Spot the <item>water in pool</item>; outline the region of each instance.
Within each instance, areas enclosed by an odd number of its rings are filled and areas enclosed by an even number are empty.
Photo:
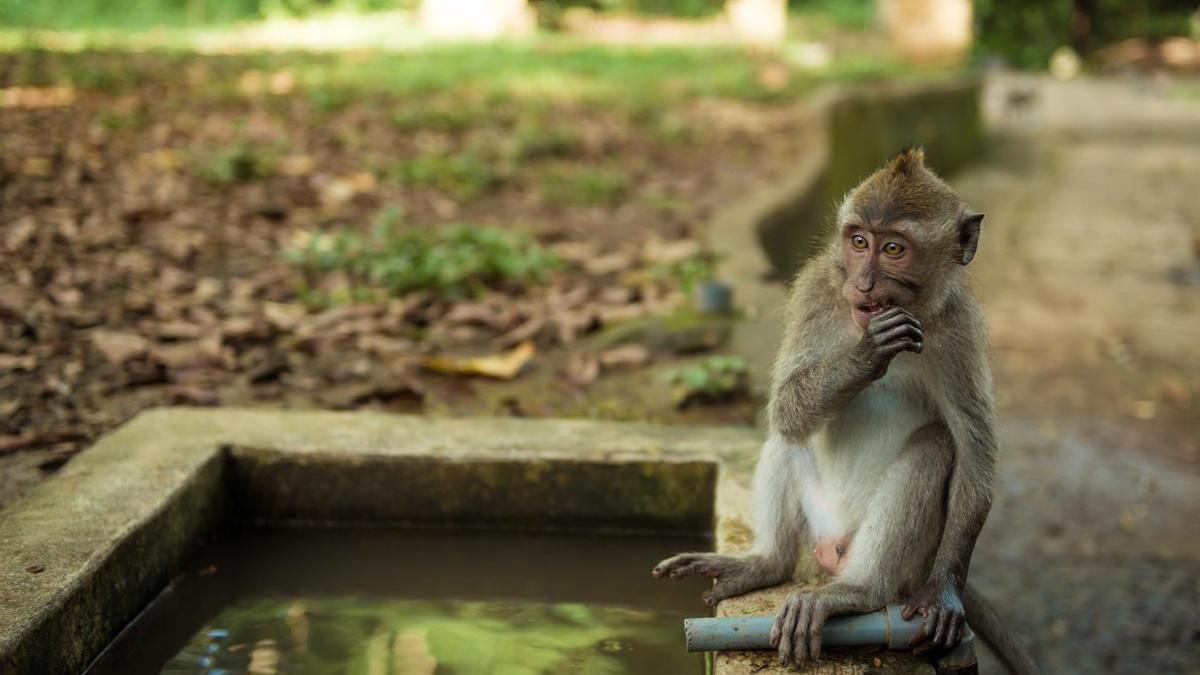
[[[323,532],[255,529],[232,537],[206,552],[122,634],[89,671],[90,675],[152,673],[227,675],[243,673],[526,675],[546,673],[704,673],[703,657],[685,653],[681,619],[708,613],[699,598],[706,585],[703,580],[663,581],[650,578],[652,564],[672,552],[707,548],[707,541],[688,538],[580,535]]]

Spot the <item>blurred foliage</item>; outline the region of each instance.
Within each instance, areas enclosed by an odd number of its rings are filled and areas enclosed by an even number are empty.
[[[317,275],[332,272],[343,273],[350,283],[346,298],[321,296],[323,285],[319,279],[309,281],[308,300],[319,303],[353,299],[360,300],[373,299],[383,292],[397,295],[416,290],[434,291],[454,298],[484,294],[489,288],[505,285],[521,285],[539,282],[560,264],[559,260],[529,237],[504,229],[457,224],[433,228],[403,228],[399,212],[390,209],[381,216],[366,235],[352,229],[345,229],[329,234],[315,233],[303,244],[286,252],[285,259]]]
[[[576,6],[598,11],[696,18],[714,15],[723,11],[727,0],[531,0],[541,13],[556,13]],[[860,27],[866,24],[873,11],[874,0],[788,0],[789,10],[798,14],[826,15],[836,23]]]
[[[586,168],[550,167],[542,175],[540,181],[540,190],[544,199],[556,204],[589,206],[614,205],[629,187],[629,180],[622,172],[614,170]]]
[[[792,14],[804,17],[810,20],[814,19],[828,22],[844,28],[867,29],[873,21],[875,0],[788,0],[789,10]]]
[[[711,280],[715,277],[716,267],[716,255],[707,252],[691,256],[666,264],[657,265],[652,269],[652,273],[660,277],[666,277],[675,279],[684,293],[690,294],[700,283]]]
[[[436,153],[417,156],[401,164],[382,170],[383,177],[408,185],[434,187],[459,200],[469,200],[480,196],[500,185],[502,178],[499,171],[477,153],[464,152],[455,154]]]
[[[724,5],[724,0],[531,0],[540,12],[556,12],[575,7],[585,8],[600,11],[688,17],[698,17],[719,13]]]
[[[697,401],[717,401],[738,395],[744,392],[748,383],[748,365],[744,357],[725,355],[713,355],[697,363],[669,370],[664,375],[665,379],[676,388],[674,396],[678,405],[684,406]]]
[[[68,29],[105,27],[128,29],[148,28],[163,25],[218,25],[235,21],[283,15],[298,16],[322,10],[366,11],[393,8],[414,3],[404,0],[56,0],[0,0],[0,26]]]
[[[1195,0],[1091,0],[1084,2],[1069,0],[975,0],[978,30],[977,49],[982,56],[999,56],[1017,67],[1045,68],[1053,50],[1065,45],[1073,47],[1082,54],[1129,37],[1159,38],[1174,35],[1190,34],[1190,16],[1197,9]]]
[[[197,170],[199,176],[210,182],[218,184],[227,184],[268,177],[274,174],[280,161],[281,150],[278,146],[251,142],[244,139],[238,139],[230,145],[220,149],[208,157],[199,160]]]

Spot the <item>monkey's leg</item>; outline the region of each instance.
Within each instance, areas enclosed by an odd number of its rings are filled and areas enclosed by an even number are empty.
[[[685,553],[663,560],[653,570],[654,576],[676,579],[692,575],[703,575],[717,580],[713,588],[704,595],[705,602],[711,606],[724,599],[788,581],[794,573],[799,544],[803,533],[803,510],[799,495],[802,448],[773,435],[764,445],[755,473],[753,486],[755,531],[755,545],[748,556],[734,556],[711,553]]]
[[[844,567],[831,584],[817,590],[792,594],[780,609],[772,633],[772,644],[778,647],[781,662],[797,664],[819,657],[821,650],[821,629],[828,616],[875,611],[892,601],[900,600],[926,578],[941,537],[946,483],[954,455],[952,439],[943,424],[934,423],[913,432],[901,453],[880,478],[862,477],[862,483],[876,482],[876,489],[846,554]]]

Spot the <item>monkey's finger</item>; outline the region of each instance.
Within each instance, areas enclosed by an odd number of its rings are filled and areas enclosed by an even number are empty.
[[[944,613],[935,608],[930,610],[930,613],[926,615],[926,621],[922,628],[920,642],[912,648],[914,653],[919,655],[934,649],[938,646],[936,636],[940,625],[944,617]]]
[[[921,626],[913,636],[909,639],[909,644],[915,648],[924,643],[933,632],[936,625],[938,608],[922,608],[921,612],[923,619]]]
[[[678,579],[694,575],[702,575],[711,578],[716,578],[720,575],[718,569],[709,561],[702,559],[698,559],[685,563],[671,570],[669,576],[673,579]]]
[[[882,345],[879,350],[884,356],[891,357],[904,351],[911,351],[919,353],[923,350],[923,342],[917,341],[907,337],[903,337],[895,341]]]
[[[703,594],[704,601],[708,606],[713,607],[718,603],[727,598],[737,595],[737,589],[733,587],[729,584],[718,581],[713,588]]]
[[[918,342],[923,340],[923,334],[921,330],[911,324],[904,323],[876,335],[873,338],[876,344],[885,344],[906,337]]]
[[[700,559],[700,555],[692,553],[684,553],[669,558],[662,561],[652,569],[652,575],[656,577],[661,577],[670,573],[676,569]]]
[[[949,612],[943,612],[940,618],[937,629],[933,641],[936,646],[945,646],[947,639],[947,634],[952,625],[953,617]]]
[[[822,648],[823,626],[826,620],[827,616],[824,610],[818,607],[813,612],[809,624],[809,654],[811,658],[815,660],[820,658]]]
[[[920,329],[920,322],[902,309],[898,312],[885,312],[875,317],[868,323],[869,327],[872,331],[877,331],[884,330],[898,325],[907,324],[913,324]]]
[[[918,612],[918,607],[914,604],[910,603],[906,604],[902,610],[902,618],[906,621],[911,620]]]
[[[807,662],[809,658],[809,628],[813,611],[813,599],[808,596],[803,596],[793,635],[793,662],[797,665]]]
[[[772,643],[779,648],[781,662],[786,663],[791,653],[791,635],[795,624],[794,599],[788,599],[777,616],[772,631]]]
[[[960,621],[955,621],[947,636],[947,641],[943,646],[947,648],[952,648],[961,642],[963,630],[963,623]]]

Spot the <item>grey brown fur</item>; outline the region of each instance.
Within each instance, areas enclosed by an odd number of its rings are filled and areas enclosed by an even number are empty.
[[[951,647],[961,639],[965,618],[1016,674],[1037,673],[1036,666],[966,580],[973,547],[991,506],[997,441],[984,319],[966,283],[964,266],[975,256],[982,216],[969,211],[954,191],[924,166],[922,152],[912,149],[895,158],[848,194],[840,207],[828,247],[805,266],[795,280],[787,307],[785,336],[776,361],[768,408],[769,434],[755,473],[755,546],[749,555],[739,557],[705,553],[682,554],[659,563],[654,574],[675,578],[701,573],[717,580],[704,599],[709,603],[790,580],[803,542],[809,541],[819,562],[834,575],[828,586],[790,596],[777,616],[772,639],[784,664],[801,665],[821,655],[821,625],[831,615],[872,611],[892,602],[906,602],[906,613],[924,616],[924,630],[913,647],[919,652]]]

